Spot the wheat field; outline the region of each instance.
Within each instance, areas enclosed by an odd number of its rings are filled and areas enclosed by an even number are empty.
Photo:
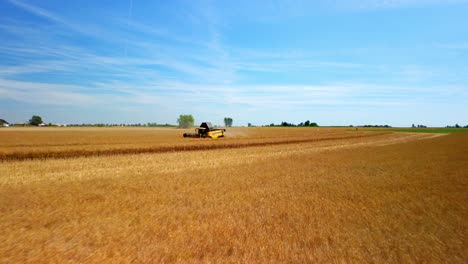
[[[176,262],[229,263],[343,263],[466,263],[468,259],[466,242],[468,215],[468,134],[395,133],[386,131],[368,132],[330,128],[235,128],[227,130],[227,137],[219,140],[203,139],[182,139],[183,130],[143,128],[12,128],[0,130],[0,262],[10,263],[115,262],[172,263]]]

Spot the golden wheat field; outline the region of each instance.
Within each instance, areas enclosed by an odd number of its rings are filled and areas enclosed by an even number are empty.
[[[226,139],[185,139],[180,136],[188,130],[162,128],[9,128],[0,130],[0,263],[61,263],[65,262],[118,263],[171,263],[175,262],[230,263],[468,263],[467,237],[468,213],[468,133],[449,134],[374,132],[357,131],[344,128],[228,128]]]

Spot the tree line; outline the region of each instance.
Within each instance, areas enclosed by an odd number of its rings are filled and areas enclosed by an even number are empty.
[[[275,127],[280,127],[278,126],[285,127],[319,127],[319,126],[316,122],[312,122],[308,120],[304,122],[302,122],[300,123],[296,125],[297,124],[286,122],[287,121],[283,121],[279,124],[276,124],[272,123],[269,125],[266,126]]]
[[[162,124],[154,122],[126,124],[122,123],[121,124],[115,123],[93,123],[71,124],[65,126],[82,126],[105,127],[123,126],[140,127],[170,127],[189,128],[194,126],[195,122],[193,115],[189,114],[181,114],[177,120],[177,125],[169,124],[168,123]],[[306,121],[296,124],[283,121],[279,124],[272,123],[268,125],[264,125],[262,126],[277,127],[319,127],[318,123],[307,120]],[[47,123],[49,124],[44,123],[42,117],[38,115],[33,115],[28,121],[27,125],[36,126],[58,126],[57,124]],[[233,118],[229,117],[225,117],[223,120],[226,127],[232,127],[233,123]],[[457,124],[453,125],[447,125],[446,128],[468,128],[468,124],[464,126]],[[373,127],[392,128],[388,125],[365,125],[362,127]],[[4,119],[0,119],[0,126],[4,126],[13,125]],[[427,126],[418,124],[419,125],[412,124],[412,128],[427,128]],[[248,127],[253,127],[252,123],[247,123]],[[26,125],[25,123],[20,125]]]

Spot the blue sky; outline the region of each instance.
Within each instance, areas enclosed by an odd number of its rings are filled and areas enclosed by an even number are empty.
[[[61,123],[175,123],[179,114],[193,114],[197,123],[205,120],[221,125],[224,117],[232,117],[235,125],[278,123],[282,121],[298,123],[308,119],[323,125],[340,125],[387,124],[395,126],[409,126],[414,123],[437,126],[468,123],[468,0],[425,0],[243,1],[118,1],[6,0],[0,2],[0,117],[11,122],[27,121],[34,114],[41,115],[46,122]]]

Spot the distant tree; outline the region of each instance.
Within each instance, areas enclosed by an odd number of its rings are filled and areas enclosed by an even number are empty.
[[[252,124],[250,123],[248,123],[248,127],[252,127]]]
[[[304,126],[310,126],[310,121],[308,120],[304,122]]]
[[[9,124],[6,120],[2,119],[0,119],[0,125]]]
[[[229,117],[225,117],[224,119],[224,123],[226,127],[232,127],[233,119]]]
[[[43,123],[42,118],[39,116],[34,115],[29,121],[29,124],[32,125],[37,126]]]
[[[292,127],[297,126],[295,124],[286,122],[284,121],[282,121],[280,125],[283,126],[288,127]]]
[[[460,128],[460,126],[461,125],[457,124],[456,123],[455,128]]]
[[[416,127],[415,124],[412,124],[412,128],[415,128]]]
[[[314,122],[309,125],[312,127],[316,127],[320,126],[316,123]]]
[[[192,115],[180,115],[177,121],[179,125],[177,125],[181,128],[188,128],[193,126],[194,124],[194,119]]]

